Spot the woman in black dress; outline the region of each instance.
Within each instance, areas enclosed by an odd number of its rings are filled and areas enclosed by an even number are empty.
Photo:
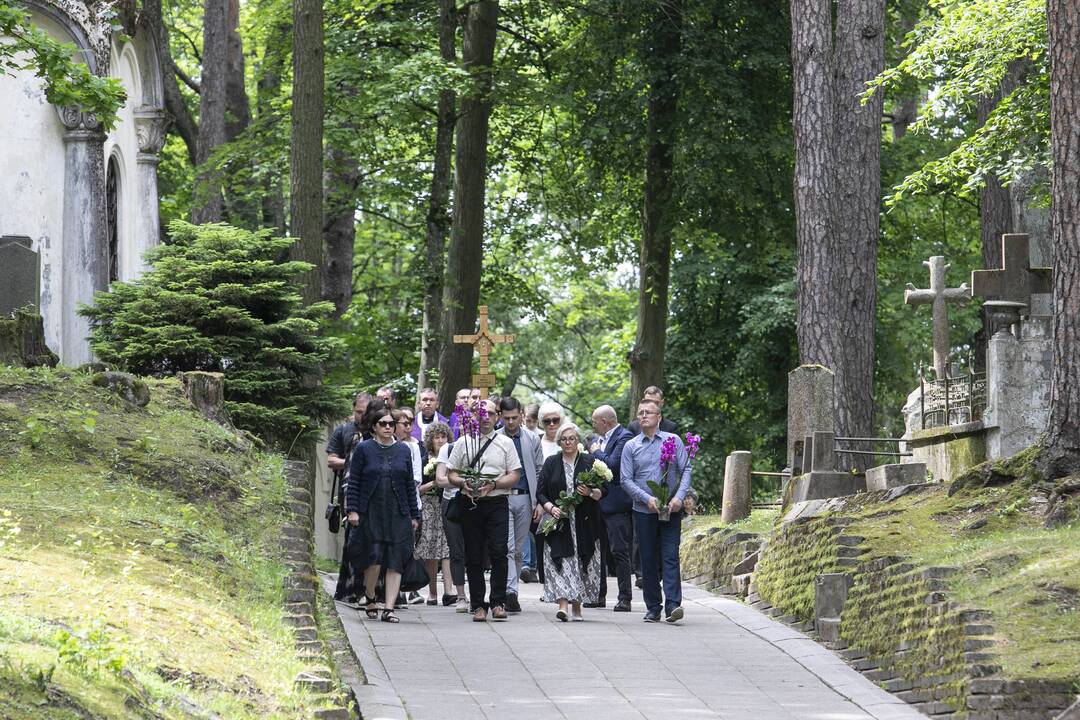
[[[347,502],[349,523],[354,527],[349,540],[356,543],[353,549],[357,567],[363,570],[365,587],[365,610],[369,619],[377,615],[375,587],[382,568],[386,570],[384,598],[397,598],[402,572],[413,553],[413,540],[420,516],[413,470],[413,456],[409,447],[396,441],[394,435],[395,420],[387,407],[369,409],[370,417],[365,417],[375,436],[357,445],[351,456]],[[381,619],[386,622],[398,622],[391,603],[382,610]]]

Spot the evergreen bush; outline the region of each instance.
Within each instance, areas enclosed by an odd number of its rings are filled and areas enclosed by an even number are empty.
[[[339,342],[322,334],[320,324],[334,306],[325,302],[303,307],[294,279],[311,267],[307,263],[286,261],[292,239],[272,236],[269,230],[254,232],[221,224],[195,225],[176,220],[169,225],[170,240],[146,253],[149,269],[133,283],[113,283],[109,292],[97,293],[94,307],[83,306],[79,311],[91,320],[91,346],[101,360],[133,373],[161,377],[192,370],[224,373],[225,406],[237,427],[250,431],[270,444],[286,450],[314,434],[321,420],[334,416],[342,406],[336,392],[320,382],[327,362],[339,352]]]

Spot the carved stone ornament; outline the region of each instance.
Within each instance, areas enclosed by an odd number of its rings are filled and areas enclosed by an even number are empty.
[[[33,4],[59,11],[81,30],[89,47],[85,48],[92,56],[94,61],[91,68],[96,75],[103,76],[108,74],[111,38],[113,30],[113,20],[116,13],[111,0],[34,0]]]
[[[85,112],[78,107],[68,106],[57,106],[58,115],[61,122],[69,133],[96,133],[100,132],[101,124],[95,113]]]
[[[166,129],[165,116],[162,111],[149,108],[140,108],[134,112],[136,138],[140,154],[155,156],[162,150],[165,141]]]

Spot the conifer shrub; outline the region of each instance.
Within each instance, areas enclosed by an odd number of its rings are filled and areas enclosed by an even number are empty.
[[[113,283],[109,291],[96,294],[94,307],[83,306],[79,311],[91,320],[91,348],[102,361],[136,374],[162,377],[193,370],[224,373],[225,406],[235,425],[256,435],[271,445],[286,450],[316,433],[321,420],[335,415],[343,402],[332,388],[320,382],[326,366],[340,352],[338,342],[322,334],[320,325],[334,306],[326,302],[303,306],[294,279],[312,266],[307,263],[286,260],[292,239],[273,236],[269,229],[255,232],[220,224],[196,225],[176,220],[169,225],[169,241],[147,252],[148,271],[132,283]]]

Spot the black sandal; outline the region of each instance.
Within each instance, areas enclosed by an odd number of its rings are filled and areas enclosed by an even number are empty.
[[[384,609],[382,611],[381,622],[395,623],[395,624],[399,622],[399,618],[395,614],[393,609]]]
[[[364,611],[368,619],[375,619],[378,614],[378,609],[376,600],[370,597],[365,595],[364,599],[362,603],[365,606]]]

